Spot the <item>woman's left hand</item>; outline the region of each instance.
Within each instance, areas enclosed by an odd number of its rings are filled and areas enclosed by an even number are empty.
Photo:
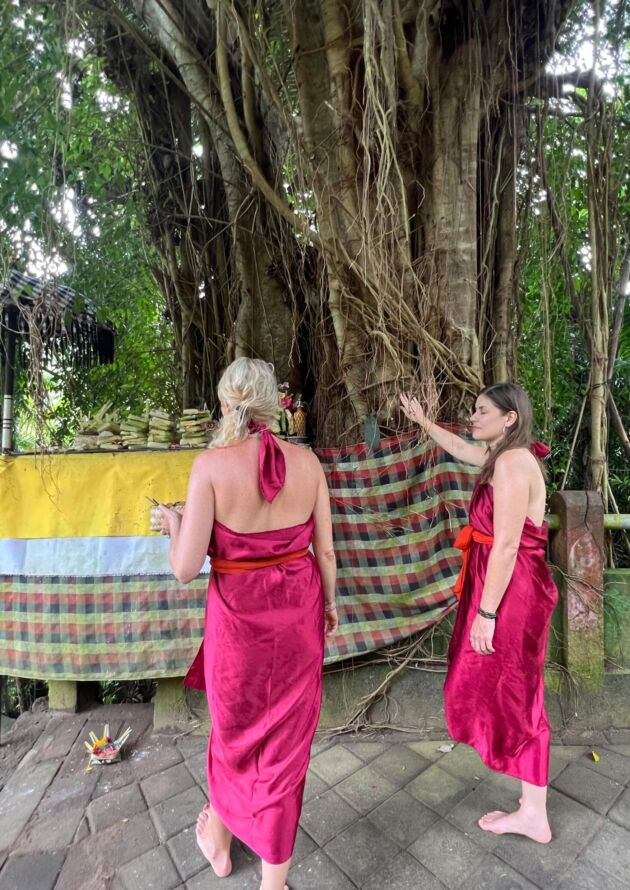
[[[491,654],[495,652],[492,644],[495,628],[495,620],[483,618],[481,615],[476,615],[471,627],[470,634],[470,643],[472,647],[478,654],[485,655]]]
[[[179,531],[182,519],[181,515],[177,510],[163,505],[159,505],[159,509],[162,515],[162,534],[172,537],[174,531]]]
[[[332,637],[336,632],[338,628],[338,616],[336,606],[331,608],[326,608],[324,612],[325,626],[325,637]]]

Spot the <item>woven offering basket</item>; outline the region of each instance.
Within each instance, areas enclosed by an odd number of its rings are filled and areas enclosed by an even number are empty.
[[[162,526],[163,518],[159,508],[161,505],[154,501],[150,509],[150,530],[158,533],[162,531]],[[185,506],[185,502],[181,501],[163,504],[163,506],[173,509],[182,515]]]

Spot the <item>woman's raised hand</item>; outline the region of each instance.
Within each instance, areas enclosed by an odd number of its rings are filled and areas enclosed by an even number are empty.
[[[404,414],[411,420],[421,425],[423,425],[426,420],[426,416],[417,398],[406,393],[400,393],[400,399],[401,407]]]

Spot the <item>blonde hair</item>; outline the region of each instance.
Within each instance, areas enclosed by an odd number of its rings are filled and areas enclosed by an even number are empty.
[[[220,379],[217,390],[219,398],[229,406],[230,411],[222,417],[217,430],[209,446],[210,448],[225,447],[246,439],[249,434],[249,422],[271,425],[279,413],[279,402],[278,387],[273,365],[258,359],[242,357],[232,362],[223,373]]]

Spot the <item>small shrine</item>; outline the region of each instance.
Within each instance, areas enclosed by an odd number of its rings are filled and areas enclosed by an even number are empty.
[[[110,322],[99,319],[96,307],[90,300],[68,287],[53,280],[34,277],[12,269],[0,284],[0,316],[1,338],[0,360],[3,380],[2,425],[1,447],[3,452],[11,451],[14,443],[13,424],[13,406],[15,386],[15,371],[21,345],[28,342],[32,350],[39,348],[46,358],[59,353],[69,356],[73,365],[104,363],[112,363],[114,355],[114,329]]]

